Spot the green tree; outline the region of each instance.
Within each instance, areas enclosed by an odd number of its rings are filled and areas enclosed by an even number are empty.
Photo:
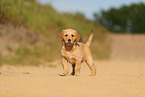
[[[102,10],[101,13],[100,23],[110,30],[110,31],[117,32],[122,32],[139,33],[145,33],[145,17],[144,19],[145,15],[145,4],[141,3],[137,4],[133,4],[128,6],[124,5],[121,7],[117,9],[118,8],[112,8],[107,11]],[[94,19],[98,18],[98,17],[94,15]]]

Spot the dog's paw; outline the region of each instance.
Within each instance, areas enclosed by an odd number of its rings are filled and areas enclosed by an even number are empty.
[[[73,76],[80,76],[80,74],[76,74]]]
[[[63,72],[64,75],[66,75],[70,72]]]

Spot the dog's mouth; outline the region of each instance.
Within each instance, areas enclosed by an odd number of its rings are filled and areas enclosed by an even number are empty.
[[[67,45],[72,45],[72,43],[67,43]]]
[[[67,45],[68,44],[72,44],[71,41],[68,41]]]

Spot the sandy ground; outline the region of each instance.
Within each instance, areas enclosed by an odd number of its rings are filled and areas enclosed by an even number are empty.
[[[97,67],[97,76],[95,77],[88,76],[90,75],[90,71],[86,64],[82,64],[81,73],[81,75],[76,77],[72,76],[59,76],[59,74],[63,72],[61,66],[55,66],[55,65],[51,67],[44,65],[45,66],[33,67],[22,67],[24,66],[14,67],[5,65],[1,67],[0,72],[1,70],[0,79],[0,97],[82,97],[134,97],[145,97],[145,61],[140,61],[136,62],[136,61],[129,62],[116,60],[112,61],[111,60],[105,61],[97,61],[95,62]],[[57,63],[60,65],[60,62]]]
[[[97,69],[97,76],[94,77],[90,76],[90,71],[88,67],[85,63],[83,64],[82,65],[81,71],[81,75],[76,77],[72,76],[59,76],[62,72],[62,68],[59,60],[51,63],[47,63],[42,65],[38,67],[30,66],[15,66],[3,65],[0,69],[0,97],[145,97],[145,62],[144,51],[145,49],[143,49],[145,44],[143,42],[135,44],[135,41],[132,45],[128,45],[131,43],[125,43],[125,47],[121,47],[124,45],[118,44],[122,41],[118,39],[122,39],[122,36],[115,36],[115,38],[112,38],[113,42],[112,47],[112,53],[111,58],[110,60],[96,61],[95,62]],[[131,48],[131,52],[128,51],[125,53],[122,51],[126,49],[129,50],[126,48]],[[134,40],[137,41],[141,39],[139,35],[139,38]],[[136,50],[133,50],[137,48],[138,53]],[[136,44],[136,48],[134,48],[134,47]],[[122,48],[121,50],[118,48]],[[131,42],[130,39],[128,40]]]

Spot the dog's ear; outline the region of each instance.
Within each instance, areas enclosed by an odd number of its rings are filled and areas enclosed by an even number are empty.
[[[80,39],[80,36],[77,31],[76,36],[76,41],[77,43]]]
[[[63,42],[63,30],[59,35],[59,40]]]

